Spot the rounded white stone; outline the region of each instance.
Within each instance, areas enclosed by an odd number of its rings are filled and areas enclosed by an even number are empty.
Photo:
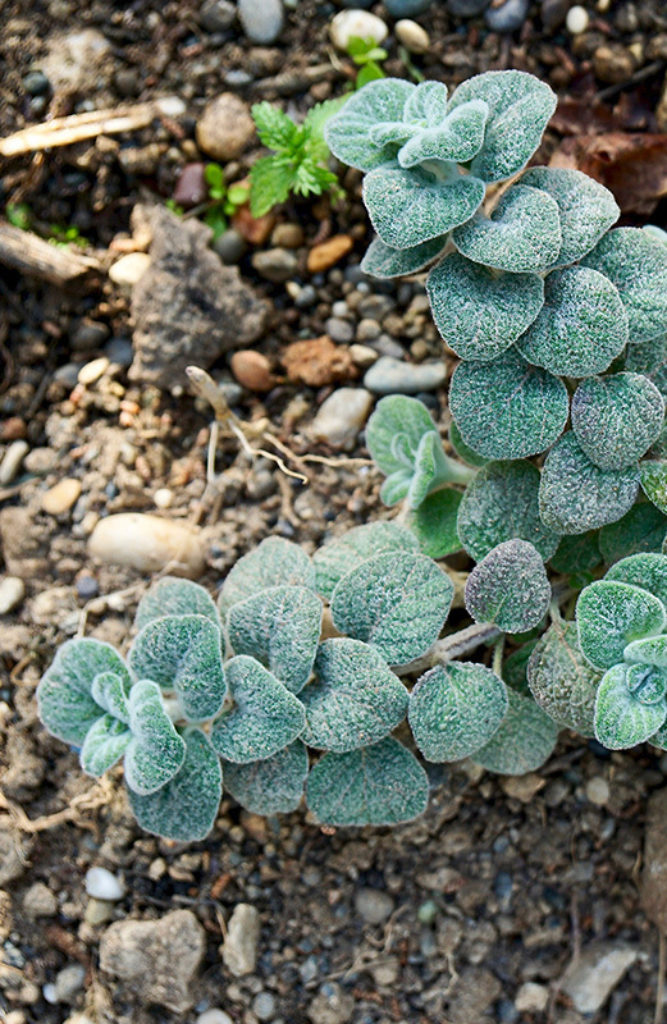
[[[423,54],[429,49],[430,43],[429,35],[423,27],[411,19],[402,19],[397,22],[394,28],[396,36],[409,52],[416,54]]]
[[[87,363],[82,367],[78,374],[78,382],[85,386],[95,383],[107,370],[110,364],[109,360],[105,355]]]
[[[339,12],[332,20],[329,31],[331,40],[335,47],[342,52],[346,52],[351,38],[373,39],[378,45],[388,36],[388,27],[380,18],[365,10],[357,9],[346,9]]]
[[[147,253],[139,252],[133,252],[123,256],[111,266],[109,273],[109,277],[113,282],[121,287],[130,288],[142,277],[150,264],[150,257]]]
[[[211,1008],[201,1013],[196,1019],[196,1024],[233,1024],[233,1020],[228,1014],[221,1010],[216,1008]]]
[[[25,586],[23,580],[18,577],[10,576],[6,576],[0,580],[0,614],[6,614],[16,607],[22,600],[25,594]]]
[[[568,12],[566,18],[566,27],[570,34],[575,35],[581,34],[587,29],[589,22],[589,15],[585,8],[579,5],[574,5]]]
[[[119,900],[124,896],[125,888],[121,880],[104,867],[92,867],[86,872],[85,885],[87,894],[96,899],[112,902]]]
[[[162,509],[166,509],[170,507],[173,502],[174,494],[169,488],[160,488],[154,492],[154,502],[157,508]]]
[[[106,563],[122,565],[137,569],[142,572],[157,572],[168,566],[173,574],[196,578],[202,575],[205,568],[204,548],[198,532],[192,527],[183,523],[143,513],[119,513],[99,520],[89,540],[89,551],[92,556]]]

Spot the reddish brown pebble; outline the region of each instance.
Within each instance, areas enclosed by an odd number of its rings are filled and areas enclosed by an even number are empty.
[[[314,339],[299,341],[289,345],[281,356],[281,360],[286,369],[289,380],[296,383],[301,383],[314,387],[352,380],[359,374],[348,348],[335,345],[326,334]]]
[[[308,271],[314,274],[325,270],[333,266],[353,249],[353,239],[348,235],[337,235],[315,246],[309,251],[307,263]]]
[[[270,213],[258,218],[253,217],[248,206],[246,205],[238,209],[231,219],[231,226],[251,245],[262,245],[267,241],[276,222],[276,216]]]
[[[265,356],[254,350],[240,350],[231,357],[230,364],[232,372],[239,384],[251,391],[258,392],[268,392],[276,382],[271,370],[269,362]]]
[[[204,164],[200,162],[185,165],[174,188],[173,197],[174,202],[186,208],[197,205],[205,201],[208,196],[208,188],[204,175]]]
[[[11,441],[25,438],[27,433],[27,428],[24,420],[19,417],[10,417],[2,423],[0,436],[3,441]]]

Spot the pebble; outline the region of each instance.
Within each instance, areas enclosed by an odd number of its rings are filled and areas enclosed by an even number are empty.
[[[236,10],[234,5],[228,0],[204,0],[198,15],[198,20],[201,26],[207,31],[212,33],[223,32],[230,28],[236,16]]]
[[[147,253],[135,252],[123,256],[113,264],[109,270],[109,279],[122,288],[130,289],[139,281],[150,265],[150,257]]]
[[[56,976],[54,987],[54,995],[56,1003],[71,1003],[83,987],[87,970],[81,964],[71,964],[60,970]]]
[[[87,902],[84,914],[84,919],[87,924],[92,927],[96,927],[106,923],[114,917],[114,904],[106,900],[102,900],[91,898]]]
[[[173,504],[174,496],[173,491],[166,487],[164,488],[158,488],[153,495],[153,500],[156,507],[162,510],[169,508]]]
[[[359,344],[354,344],[350,346],[350,354],[355,364],[363,369],[367,369],[377,361],[378,355],[375,350],[365,345]]]
[[[407,19],[402,19],[397,22],[394,28],[397,38],[405,47],[411,53],[418,54],[422,54],[428,51],[430,44],[430,37],[424,28],[413,20]]]
[[[389,918],[394,908],[394,900],[389,894],[380,890],[369,888],[362,888],[355,893],[355,908],[366,923],[373,925],[381,924]]]
[[[201,576],[205,568],[205,553],[198,533],[191,527],[179,522],[143,513],[119,513],[100,520],[91,534],[88,545],[90,555],[106,563],[126,566],[142,572],[158,572],[168,566],[172,574],[186,576],[193,579]]]
[[[106,324],[85,318],[78,323],[72,334],[71,339],[71,346],[74,351],[84,352],[99,348],[103,345],[109,334],[109,330]]]
[[[206,944],[204,929],[192,912],[184,909],[174,911],[157,920],[126,920],[115,922],[105,931],[101,939],[99,953],[101,970],[120,977],[143,1003],[153,1003],[177,1013],[183,1013],[191,1008],[194,976],[204,955]]]
[[[569,996],[578,1012],[584,1014],[595,1014],[603,1006],[611,992],[629,968],[638,959],[639,949],[602,942],[594,943],[582,950],[580,957],[567,969],[560,982],[560,989]]]
[[[36,882],[28,889],[23,898],[23,908],[27,916],[32,919],[54,916],[57,912],[58,908],[58,903],[56,897],[44,883],[40,882]]]
[[[34,70],[26,74],[22,81],[23,86],[25,90],[29,95],[34,96],[42,95],[48,92],[50,87],[49,81],[45,74],[39,70]]]
[[[373,404],[373,396],[368,390],[361,388],[340,388],[335,391],[323,402],[310,426],[309,431],[314,440],[328,443],[332,448],[350,450],[354,446],[358,434],[366,422]]]
[[[235,378],[241,385],[251,391],[261,393],[270,391],[277,381],[271,370],[269,359],[258,351],[249,349],[250,350],[241,350],[233,354],[230,360],[230,367]]]
[[[307,1008],[307,1015],[312,1024],[346,1024],[351,1020],[355,1007],[355,998],[350,994],[345,992],[337,983],[327,982],[321,988],[319,992]]]
[[[441,387],[446,378],[446,368],[443,361],[426,362],[418,365],[408,363],[383,355],[365,374],[364,385],[369,391],[381,395],[394,393],[405,394],[415,394],[421,391],[431,391]]]
[[[107,356],[102,356],[85,364],[78,373],[78,383],[86,386],[90,386],[103,376],[110,364],[110,362]]]
[[[255,136],[255,126],[246,103],[233,93],[227,92],[219,95],[208,102],[197,122],[196,129],[196,140],[199,147],[203,152],[217,160],[224,161],[236,159],[244,150]]]
[[[488,26],[495,32],[508,33],[518,30],[524,23],[529,8],[529,0],[505,0],[501,7],[490,6],[485,13],[485,20]]]
[[[65,513],[73,506],[80,496],[82,491],[81,481],[75,478],[64,478],[44,493],[42,497],[42,510],[50,515],[57,516]]]
[[[87,894],[96,899],[110,901],[116,901],[121,899],[125,892],[124,883],[111,872],[103,867],[95,866],[88,870],[85,877],[85,886]]]
[[[389,14],[395,18],[402,18],[411,17],[423,13],[431,6],[432,0],[385,0],[385,6]]]
[[[597,776],[588,780],[585,787],[585,793],[588,800],[595,805],[601,807],[608,804],[610,796],[610,788],[606,779],[601,776]]]
[[[501,777],[501,786],[506,795],[511,798],[516,799],[523,803],[530,803],[534,797],[546,784],[544,779],[534,773],[526,773],[528,774],[517,776],[509,776]]]
[[[205,179],[204,164],[200,162],[185,164],[176,182],[172,196],[173,201],[182,207],[189,208],[204,202],[208,197],[208,186]]]
[[[130,366],[133,358],[133,351],[130,339],[119,337],[112,337],[105,347],[105,353],[110,362],[119,366],[126,368]]]
[[[546,986],[532,982],[527,982],[522,984],[517,993],[514,1004],[517,1011],[528,1013],[540,1013],[545,1010],[549,1000],[549,990]]]
[[[247,245],[246,241],[240,233],[234,228],[227,228],[213,243],[213,248],[224,264],[229,266],[237,264],[247,250]]]
[[[636,60],[632,53],[620,44],[611,43],[598,46],[593,54],[593,70],[596,78],[603,82],[611,84],[620,84],[626,81],[632,74],[636,66]]]
[[[335,383],[343,383],[355,378],[358,373],[347,348],[335,345],[326,334],[317,338],[294,342],[287,346],[281,356],[281,361],[291,382],[305,384],[312,387],[320,387]]]
[[[334,236],[323,242],[312,247],[308,253],[307,266],[308,271],[312,274],[323,272],[333,266],[352,250],[354,244],[353,239],[348,235],[340,234]],[[341,14],[349,13],[344,10]]]
[[[540,11],[541,19],[544,27],[551,29],[560,26],[565,20],[571,5],[571,0],[542,0]]]
[[[482,13],[489,5],[492,0],[446,0],[446,5],[448,12],[456,16],[467,18],[476,16]]]
[[[378,17],[367,11],[360,9],[347,9],[339,12],[332,20],[329,29],[330,38],[334,46],[342,52],[347,52],[349,42],[352,37],[359,37],[363,39],[372,39],[379,45],[387,36],[389,31],[387,25]]]
[[[335,342],[341,344],[346,344],[352,341],[355,333],[353,325],[349,321],[341,319],[337,317],[330,317],[325,322],[325,330],[328,336]]]
[[[14,576],[5,576],[0,581],[0,615],[7,614],[19,605],[25,594],[25,584],[21,578]]]
[[[252,1010],[256,1017],[261,1021],[269,1021],[274,1017],[276,1009],[276,1004],[275,997],[269,992],[264,991],[257,994],[252,1002]]]
[[[283,248],[271,248],[254,254],[251,261],[253,266],[262,277],[274,283],[283,283],[295,275],[298,269],[298,259],[294,252]]]
[[[221,948],[223,963],[234,977],[242,977],[254,972],[257,960],[257,952],[260,930],[260,914],[253,905],[241,903],[236,906],[227,925],[227,934]]]
[[[566,15],[565,22],[568,32],[572,35],[579,35],[585,32],[588,27],[589,21],[589,16],[587,10],[583,7],[579,5],[575,5],[569,9]]]
[[[244,32],[248,39],[255,43],[262,44],[271,44],[278,38],[283,27],[284,19],[283,5],[281,0],[238,0],[238,13]]]
[[[78,92],[85,94],[94,92],[109,75],[111,44],[99,29],[85,28],[78,31],[64,34],[54,32],[49,38],[48,52],[41,60],[42,71],[47,77],[54,92],[68,94]]]
[[[210,1008],[197,1016],[195,1024],[234,1024],[232,1018],[225,1012],[217,1008]]]
[[[300,247],[303,243],[304,239],[303,230],[298,224],[286,223],[279,223],[273,230],[271,236],[271,243],[273,246],[282,247],[289,249],[295,249]]]
[[[356,330],[356,340],[362,343],[376,340],[382,332],[381,326],[378,321],[371,318],[364,318],[359,321]]]
[[[17,475],[23,461],[29,450],[29,444],[24,440],[20,439],[11,443],[7,448],[0,464],[0,485],[5,486],[11,483]]]

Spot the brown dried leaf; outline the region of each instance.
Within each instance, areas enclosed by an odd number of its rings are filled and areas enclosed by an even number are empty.
[[[662,934],[667,934],[667,786],[653,794],[648,802],[645,830],[644,862],[640,888],[641,901],[647,917],[654,923]]]

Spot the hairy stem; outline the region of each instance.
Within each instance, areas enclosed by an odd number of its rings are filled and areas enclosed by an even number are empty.
[[[393,669],[400,676],[421,672],[438,664],[443,664],[472,652],[486,642],[497,639],[502,633],[495,625],[487,623],[475,623],[458,632],[437,641],[425,655],[403,666]]]

